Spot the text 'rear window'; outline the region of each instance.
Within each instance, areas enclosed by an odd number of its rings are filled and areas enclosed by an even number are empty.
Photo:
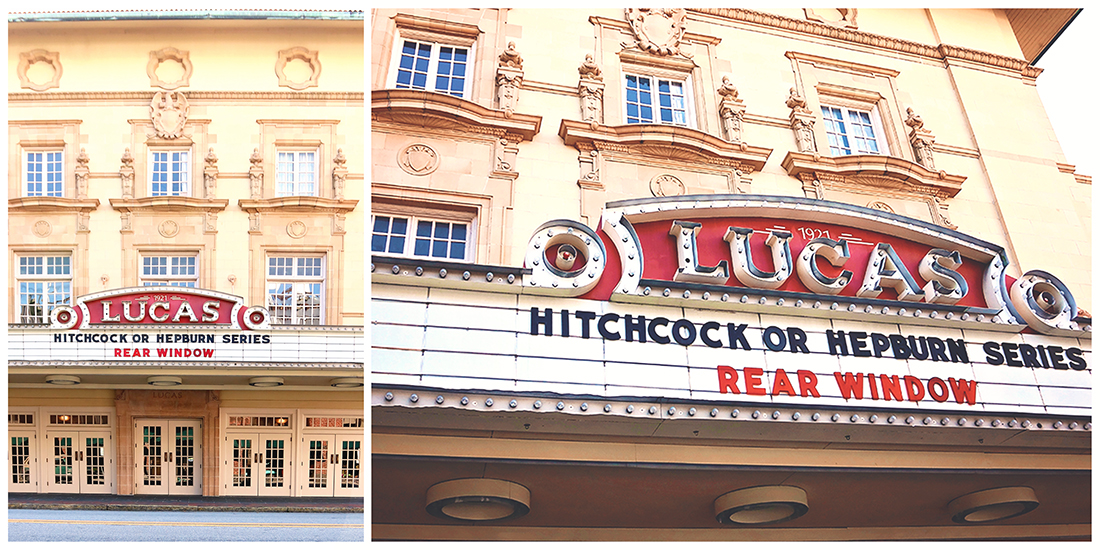
[[[466,77],[468,65],[468,49],[460,47],[403,39],[396,77],[396,87],[426,90],[444,93],[457,97],[464,97],[466,93]]]
[[[33,151],[26,153],[25,176],[25,196],[32,197],[63,197],[63,157],[61,151]]]
[[[151,151],[151,196],[190,196],[189,151]]]
[[[841,107],[823,106],[822,110],[831,156],[843,156],[857,154],[881,154],[881,150],[877,139],[871,112]]]
[[[165,286],[196,287],[198,282],[197,257],[193,255],[186,256],[142,256],[141,286]]]
[[[469,231],[469,223],[423,219],[412,217],[378,215],[374,217],[371,245],[373,252],[433,258],[463,260],[467,258]]]
[[[267,305],[274,324],[320,325],[323,319],[323,295],[324,277],[323,256],[272,256],[268,258],[267,283]]]
[[[278,151],[276,196],[317,196],[317,167],[315,151]]]
[[[646,76],[626,75],[626,119],[628,124],[660,123],[684,126],[688,125],[687,100],[684,83],[680,81],[660,79]]]
[[[49,322],[50,312],[59,305],[70,305],[71,300],[72,272],[70,255],[19,255],[18,260],[18,275],[17,280],[20,323],[37,324],[45,324]]]

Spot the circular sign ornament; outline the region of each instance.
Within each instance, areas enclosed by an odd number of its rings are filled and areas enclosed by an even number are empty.
[[[73,308],[66,306],[59,306],[51,310],[50,317],[51,328],[63,329],[64,330],[71,329],[77,325],[77,316]]]
[[[438,168],[439,164],[439,154],[431,147],[424,144],[411,144],[398,154],[398,164],[405,171],[410,174],[418,176],[422,176],[430,174]]]
[[[179,226],[174,220],[165,220],[158,226],[158,231],[163,237],[170,238],[175,237],[179,232]]]
[[[266,308],[256,306],[245,309],[243,317],[244,324],[249,330],[265,329],[270,328],[269,323],[270,314]]]
[[[34,234],[38,237],[43,238],[48,237],[52,232],[52,226],[48,221],[44,220],[38,220],[34,225],[32,230]]]
[[[653,178],[650,183],[651,194],[655,197],[678,196],[686,194],[686,187],[680,179],[670,174],[662,174]]]
[[[606,251],[600,237],[590,228],[585,225],[568,220],[554,220],[539,227],[529,241],[524,265],[532,270],[531,275],[524,277],[524,285],[537,292],[574,296],[578,296],[590,290],[598,283],[606,265]]]
[[[301,220],[296,220],[289,223],[286,230],[289,236],[296,239],[304,237],[307,231],[306,225]]]
[[[1071,323],[1077,312],[1077,307],[1073,295],[1065,285],[1053,275],[1041,270],[1033,270],[1026,273],[1012,284],[1009,293],[1011,301],[1028,326],[1041,333],[1049,335],[1057,335],[1059,331],[1071,331]]]

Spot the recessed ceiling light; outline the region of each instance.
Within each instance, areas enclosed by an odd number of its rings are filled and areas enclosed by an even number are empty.
[[[724,494],[715,500],[714,507],[717,521],[726,524],[741,524],[756,525],[777,523],[792,520],[802,516],[808,511],[806,492],[798,487],[788,486],[764,486],[743,489]]]
[[[255,387],[276,387],[284,385],[284,379],[280,377],[256,377],[249,379],[249,385]]]
[[[1006,519],[1026,514],[1038,507],[1039,503],[1033,490],[1028,487],[1005,487],[974,492],[957,498],[948,504],[948,510],[954,523],[982,523]]]
[[[50,375],[45,378],[47,383],[54,385],[75,385],[80,384],[81,380],[79,377],[70,375]]]
[[[182,384],[182,378],[171,376],[152,376],[147,378],[147,384],[154,386],[177,386]]]
[[[517,518],[527,514],[530,509],[530,491],[521,485],[509,481],[496,479],[474,478],[447,481],[434,485],[427,490],[427,511],[435,517],[473,521],[487,521]]]

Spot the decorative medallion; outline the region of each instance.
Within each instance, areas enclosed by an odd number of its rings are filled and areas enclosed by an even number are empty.
[[[651,180],[650,185],[651,193],[656,197],[677,196],[686,194],[686,187],[680,179],[670,174],[663,174],[655,177]]]
[[[890,213],[896,213],[888,204],[880,201],[872,201],[866,206],[874,210],[882,211]]]
[[[402,169],[408,173],[419,176],[427,175],[433,172],[438,168],[439,162],[439,157],[435,150],[429,146],[424,144],[413,144],[404,149],[399,155],[398,161]]]
[[[808,20],[824,23],[832,26],[853,29],[858,28],[856,20],[858,10],[855,8],[804,8],[805,15]]]
[[[34,225],[32,230],[34,234],[38,237],[43,238],[49,236],[52,232],[52,226],[48,221],[44,220],[38,220]]]
[[[181,92],[167,91],[159,91],[154,94],[150,109],[150,115],[156,136],[167,139],[175,139],[181,137],[189,114],[189,106],[188,102]]]
[[[296,239],[304,237],[307,231],[306,225],[300,220],[289,222],[286,229],[289,236]]]
[[[626,18],[634,33],[636,40],[634,44],[623,42],[625,48],[635,47],[654,54],[665,56],[676,55],[692,57],[679,49],[685,32],[686,10],[682,8],[626,8]]]
[[[192,73],[192,67],[189,57],[189,52],[167,47],[157,51],[151,51],[149,61],[147,65],[147,73],[150,79],[150,85],[167,90],[172,90],[182,87],[189,86],[189,79]],[[157,71],[164,67],[163,76],[169,76],[172,63],[177,64],[181,73],[178,78],[170,82],[163,80]]]
[[[28,52],[19,53],[19,63],[17,67],[17,75],[20,81],[21,88],[26,88],[36,91],[44,91],[48,89],[59,87],[59,83],[62,73],[62,68],[59,58],[59,52],[50,52],[40,49],[36,49]]]
[[[158,226],[158,231],[162,237],[171,238],[175,236],[179,233],[179,225],[175,221],[169,220],[165,220]]]
[[[318,56],[318,51],[312,51],[302,47],[296,47],[279,51],[275,68],[278,79],[278,85],[300,91],[310,87],[317,87],[321,68]],[[296,71],[294,65],[298,62],[305,65],[309,72],[308,76],[298,73],[303,71]],[[289,76],[287,69],[287,65],[292,65]]]

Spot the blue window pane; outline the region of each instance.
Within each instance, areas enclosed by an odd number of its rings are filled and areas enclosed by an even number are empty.
[[[405,244],[405,238],[402,236],[392,236],[390,241],[389,252],[392,253],[403,253]]]
[[[653,117],[652,108],[644,104],[641,108],[641,119],[648,122],[652,121]]]
[[[438,74],[451,75],[451,63],[445,61],[441,61],[438,65]]]
[[[389,227],[390,217],[377,216],[375,220],[374,227],[373,231],[380,233],[388,233]]]
[[[427,221],[419,221],[417,229],[417,237],[430,237],[432,230],[432,223]]]
[[[450,231],[450,224],[447,223],[437,222],[435,230],[434,235],[436,239],[448,239]]]
[[[635,104],[627,104],[627,110],[628,118],[637,119],[638,115],[638,106]]]
[[[405,41],[403,46],[402,53],[409,56],[415,56],[416,52],[416,48],[417,44],[411,41]]]
[[[448,243],[444,241],[435,241],[433,244],[432,253],[432,257],[446,258],[447,256]]]
[[[412,69],[413,65],[413,60],[414,58],[410,56],[402,55],[400,59],[399,66],[402,69],[408,70]]]
[[[454,224],[452,232],[452,239],[465,241],[467,229],[465,224]]]
[[[465,242],[452,242],[450,248],[450,258],[455,259],[465,259]]]
[[[664,123],[672,123],[672,111],[665,109],[660,110],[661,121]]]
[[[426,88],[426,81],[427,75],[424,73],[415,73],[413,80],[413,87],[418,88]]]
[[[404,218],[394,218],[392,224],[392,228],[391,233],[403,235],[407,233],[407,228],[408,220]]]
[[[430,57],[431,53],[431,44],[420,44],[419,49],[418,56],[424,58]]]
[[[463,77],[465,74],[465,70],[466,66],[463,64],[455,63],[453,70],[453,76],[458,77]]]
[[[417,58],[415,68],[416,72],[425,72],[428,70],[429,60],[428,58]]]
[[[377,234],[372,236],[371,248],[372,252],[386,252],[386,242],[387,238],[386,235],[379,235]]]
[[[435,87],[436,91],[449,91],[448,85],[449,79],[447,76],[439,75],[436,82]]]
[[[456,62],[465,63],[467,60],[467,49],[455,49],[455,53],[454,58]]]
[[[430,241],[426,239],[419,239],[419,238],[415,240],[414,250],[414,254],[418,256],[428,256],[430,249]]]
[[[398,87],[408,87],[411,81],[412,73],[408,72],[400,71],[398,74],[397,81]]]

